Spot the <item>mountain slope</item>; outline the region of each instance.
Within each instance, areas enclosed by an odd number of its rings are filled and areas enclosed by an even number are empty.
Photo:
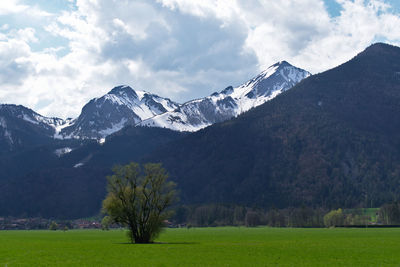
[[[148,119],[138,124],[143,126],[167,128],[180,131],[196,131],[215,123],[225,121],[266,102],[283,92],[289,89],[302,80],[311,74],[307,71],[297,68],[284,61],[282,61],[271,66],[266,70],[244,84],[236,88],[228,87],[219,93],[215,93],[210,96],[200,99],[190,101],[182,105],[177,109]]]
[[[82,111],[79,117],[71,123],[71,125],[62,129],[58,136],[60,138],[83,138],[98,139],[103,138],[119,130],[128,125],[134,125],[144,120],[159,114],[176,109],[179,105],[169,99],[160,97],[143,91],[136,91],[128,86],[119,86],[114,88],[107,94],[99,98],[93,99],[83,107]]]
[[[116,164],[125,164],[131,161],[139,161],[144,154],[149,153],[169,142],[179,139],[186,134],[166,129],[128,126],[118,132],[107,137],[107,141],[101,145],[95,140],[88,140],[82,141],[73,139],[67,140],[55,140],[59,143],[38,146],[6,157],[0,157],[0,216],[42,216],[47,218],[54,217],[66,219],[87,217],[99,214],[101,207],[101,202],[104,198],[106,193],[106,176],[111,174],[112,167]],[[60,154],[55,152],[63,150],[68,153]]]
[[[34,111],[23,106],[4,104],[0,104],[0,154],[27,148],[37,145],[52,142],[54,136],[58,128],[66,124],[66,121],[58,118],[48,118],[40,115],[35,112]]]
[[[282,207],[306,205],[311,206],[334,207],[376,206],[399,197],[400,151],[400,95],[400,48],[382,44],[375,44],[345,64],[323,73],[309,77],[290,90],[259,107],[249,111],[235,119],[214,125],[185,137],[145,158],[144,161],[162,162],[175,179],[182,193],[181,198],[182,202],[191,203],[220,202],[273,207]]]

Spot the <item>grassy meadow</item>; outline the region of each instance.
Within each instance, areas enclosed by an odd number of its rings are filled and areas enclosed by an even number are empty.
[[[345,229],[341,228],[327,229],[266,228],[223,227],[216,228],[168,229],[164,231],[155,244],[143,244],[139,245],[127,243],[126,232],[121,230],[104,231],[98,230],[42,231],[0,231],[0,266],[264,266],[268,265],[275,266],[400,266],[400,229],[395,228],[379,229]]]

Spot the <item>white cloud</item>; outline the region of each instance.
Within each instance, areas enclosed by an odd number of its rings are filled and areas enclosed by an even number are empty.
[[[144,2],[125,2],[116,8],[108,1],[77,1],[77,10],[64,12],[45,28],[51,35],[68,39],[69,53],[62,57],[58,57],[56,52],[63,47],[48,48],[39,52],[31,50],[29,44],[34,38],[28,38],[29,29],[24,29],[25,37],[19,39],[27,48],[26,54],[18,58],[18,64],[29,67],[31,71],[20,78],[23,83],[15,86],[19,90],[3,89],[9,91],[1,97],[9,102],[24,104],[46,115],[69,116],[77,116],[80,109],[90,98],[103,94],[117,84],[129,84],[138,89],[144,89],[174,99],[187,99],[206,95],[210,89],[223,89],[222,85],[214,82],[224,78],[227,82],[235,79],[239,71],[229,70],[225,73],[211,68],[206,72],[208,58],[218,62],[219,51],[229,48],[229,41],[202,40],[207,33],[204,29],[200,36],[195,30],[192,34],[187,34],[187,28],[181,26],[178,20],[172,21],[174,29],[168,24],[176,14],[160,12],[159,5],[151,5]],[[192,40],[197,48],[186,47],[185,40],[192,35],[197,39]],[[175,65],[176,69],[171,69],[164,64]],[[197,89],[200,87],[204,89],[193,92],[193,88]],[[215,40],[219,38],[219,34],[212,36]],[[194,68],[194,71],[186,70],[185,64],[187,69]],[[22,94],[30,97],[21,98]],[[210,24],[209,27],[220,27]],[[199,40],[205,44],[198,44]],[[200,51],[203,55],[195,53]],[[197,23],[196,19],[191,23]],[[8,38],[12,37],[10,32]],[[219,72],[219,75],[212,75]]]
[[[1,27],[0,38],[0,102],[23,104],[36,110],[45,115],[68,116],[77,116],[82,106],[91,98],[102,95],[118,84],[128,84],[138,89],[147,90],[180,101],[204,96],[229,85],[237,85],[254,75],[260,70],[280,60],[287,60],[293,64],[314,72],[319,72],[335,66],[349,59],[376,40],[386,40],[394,44],[400,44],[400,19],[398,14],[393,14],[388,4],[379,0],[336,0],[342,6],[341,15],[331,18],[321,0],[289,0],[285,1],[263,0],[158,0],[114,1],[104,0],[68,0],[76,7],[56,14],[50,14],[38,7],[16,0],[0,2],[0,15],[28,17],[26,25],[16,28],[11,21]],[[35,49],[47,37],[65,39],[67,45],[57,45]],[[31,26],[30,19],[42,22]]]
[[[215,17],[224,21],[230,21],[236,18],[240,17],[241,11],[235,0],[204,0],[200,1],[182,0],[156,0],[160,3],[169,8],[173,10],[177,10],[178,9],[182,12],[201,17],[206,18],[211,16]]]
[[[5,1],[1,1],[0,4],[0,15],[8,14],[13,13],[17,13],[22,12],[28,9],[29,7],[29,6],[21,4],[20,4],[18,0],[9,0]]]
[[[39,16],[45,17],[50,16],[52,16],[52,14],[41,9],[34,5],[32,5],[22,4],[20,0],[2,0],[4,1],[0,1],[0,16],[2,15],[15,14],[24,14],[24,16],[32,17]]]
[[[254,51],[258,58],[260,69],[263,69],[277,61],[285,59],[294,64],[313,72],[319,72],[335,66],[349,59],[373,42],[380,38],[395,44],[400,44],[400,23],[399,15],[390,13],[390,5],[380,0],[372,0],[368,1],[360,0],[336,0],[343,8],[339,17],[331,18],[322,0],[298,0],[276,1],[272,0],[256,1],[237,0],[233,1],[211,1],[169,0],[160,0],[164,6],[186,13],[202,17],[213,16],[221,20],[223,25],[233,22],[243,24],[248,30],[246,41],[246,48]]]

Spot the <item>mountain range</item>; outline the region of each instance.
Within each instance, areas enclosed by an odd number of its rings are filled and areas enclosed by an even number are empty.
[[[376,206],[399,198],[400,150],[400,105],[400,48],[380,43],[372,45],[349,61],[331,70],[308,77],[309,73],[283,62],[276,64],[241,86],[227,88],[208,97],[178,105],[170,100],[123,86],[116,87],[103,97],[91,100],[83,109],[80,117],[66,121],[43,117],[21,106],[2,105],[0,111],[0,145],[8,144],[8,152],[0,154],[0,215],[16,215],[74,218],[88,216],[98,213],[105,191],[106,177],[114,164],[124,164],[130,161],[162,162],[178,186],[182,204],[223,203],[262,207],[291,207],[304,205],[324,208]]]
[[[230,86],[218,93],[214,93],[207,97],[187,102],[181,105],[176,109],[153,117],[143,121],[139,125],[143,126],[169,128],[173,130],[194,132],[213,124],[227,120],[237,116],[272,99],[281,93],[286,91],[311,74],[306,71],[293,66],[286,61],[282,61],[271,66],[266,70],[244,84],[234,88]]]
[[[6,151],[22,149],[26,144],[28,146],[41,143],[48,143],[50,139],[95,139],[103,142],[104,138],[116,132],[129,125],[158,127],[181,131],[196,131],[209,125],[229,119],[238,115],[269,100],[292,87],[297,83],[311,74],[306,71],[295,67],[286,62],[279,62],[244,84],[235,88],[230,86],[219,93],[215,93],[208,97],[191,101],[181,104],[174,102],[168,98],[164,98],[144,91],[134,90],[128,86],[118,86],[114,88],[104,96],[90,100],[83,108],[78,118],[65,120],[58,118],[49,118],[42,116],[23,106],[7,105],[0,105],[0,141]]]

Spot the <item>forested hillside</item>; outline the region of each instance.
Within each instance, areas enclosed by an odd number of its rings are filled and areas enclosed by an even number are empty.
[[[93,140],[80,141],[74,140],[61,143],[69,146],[61,149],[56,145],[44,145],[35,147],[29,150],[4,157],[0,157],[0,167],[3,172],[0,175],[0,215],[5,216],[9,215],[16,216],[41,216],[47,218],[55,217],[67,219],[91,216],[99,213],[106,191],[106,176],[111,174],[111,168],[116,164],[123,164],[133,161],[137,161],[145,154],[149,153],[169,142],[185,135],[186,134],[165,129],[130,126],[108,137],[104,144],[100,144]],[[61,151],[68,152],[63,155]]]
[[[400,189],[400,104],[400,48],[382,44],[375,44],[348,62],[334,69],[310,77],[289,91],[284,93],[273,100],[233,120],[218,124],[188,136],[147,157],[146,161],[161,161],[176,180],[180,188],[183,203],[233,203],[271,207],[305,206],[322,207],[337,207],[376,206],[399,197]]]

